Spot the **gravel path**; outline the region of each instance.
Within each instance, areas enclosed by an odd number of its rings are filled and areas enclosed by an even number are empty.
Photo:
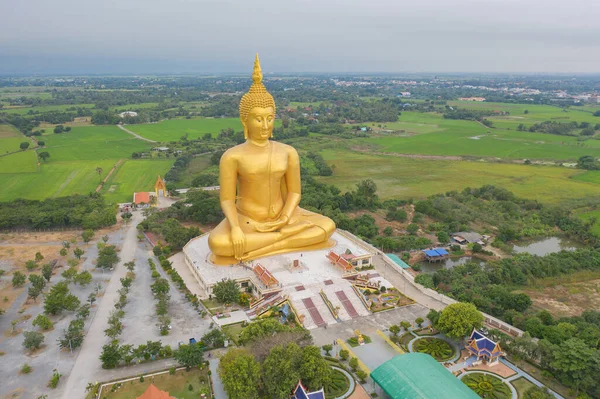
[[[127,129],[122,125],[117,125],[120,129],[134,136],[139,139],[152,143],[157,143],[157,141],[151,140],[143,137]]]

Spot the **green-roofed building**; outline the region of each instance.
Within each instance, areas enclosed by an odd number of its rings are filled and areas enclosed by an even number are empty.
[[[402,260],[396,255],[391,253],[385,255],[390,258],[392,260],[399,266],[403,269],[409,269],[410,267],[409,265]]]
[[[399,355],[381,365],[369,375],[390,399],[479,399],[479,396],[429,355],[421,353],[410,353]]]

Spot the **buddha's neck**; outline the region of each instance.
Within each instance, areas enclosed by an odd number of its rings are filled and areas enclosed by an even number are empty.
[[[258,147],[267,147],[269,144],[269,140],[258,140],[248,139],[247,142]]]

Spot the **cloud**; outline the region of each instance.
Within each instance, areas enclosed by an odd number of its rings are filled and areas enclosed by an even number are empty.
[[[30,0],[14,2],[0,0],[3,11],[3,33],[0,37],[0,73],[34,70],[43,71],[42,62],[50,62],[49,69],[82,72],[226,72],[247,70],[255,52],[259,51],[266,71],[289,72],[571,72],[600,72],[600,25],[596,22],[600,11],[600,2],[593,0],[575,0],[568,2],[553,0],[424,0],[415,3],[396,0],[263,0],[253,1],[212,0]]]

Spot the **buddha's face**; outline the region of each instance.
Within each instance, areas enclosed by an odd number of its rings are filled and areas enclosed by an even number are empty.
[[[271,137],[274,125],[275,116],[273,107],[261,108],[263,107],[255,107],[250,110],[245,122],[243,124],[246,138],[257,141],[264,141]]]

